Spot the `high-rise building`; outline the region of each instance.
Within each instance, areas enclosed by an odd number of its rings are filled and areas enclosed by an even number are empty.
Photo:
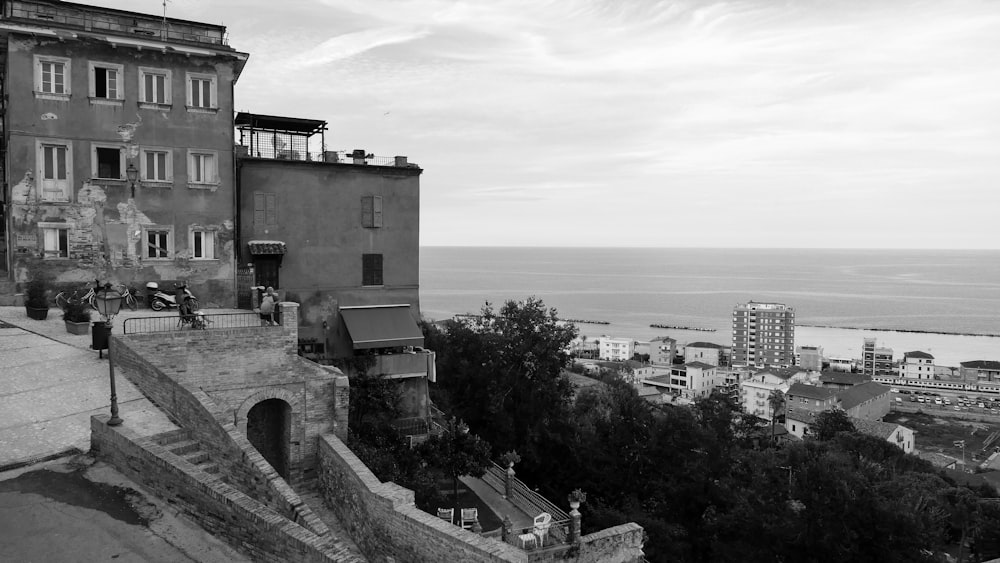
[[[738,305],[734,308],[733,315],[732,366],[790,366],[794,364],[795,353],[794,340],[794,308],[778,303],[758,303],[752,302]]]

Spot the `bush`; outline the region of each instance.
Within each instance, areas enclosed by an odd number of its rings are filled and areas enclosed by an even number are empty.
[[[90,322],[92,309],[89,305],[81,300],[74,299],[67,302],[63,312],[63,319],[70,322]]]
[[[28,280],[25,287],[24,294],[24,302],[25,306],[33,308],[49,308],[48,295],[50,287],[49,278],[36,264],[31,264],[28,269]]]

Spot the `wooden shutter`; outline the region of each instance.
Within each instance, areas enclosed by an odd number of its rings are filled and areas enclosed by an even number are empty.
[[[266,225],[277,225],[276,208],[276,193],[265,193],[266,217]]]
[[[383,226],[382,211],[382,197],[378,196],[372,196],[372,207],[373,221],[372,226],[376,228],[380,228]]]
[[[265,208],[265,194],[262,192],[254,192],[254,224],[258,224],[262,225],[265,224],[266,217]]]
[[[373,196],[362,196],[362,226],[365,228],[370,228],[374,226],[373,201]]]

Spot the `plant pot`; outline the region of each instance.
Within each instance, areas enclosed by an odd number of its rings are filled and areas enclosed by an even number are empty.
[[[79,322],[75,322],[64,320],[65,325],[68,333],[78,335],[87,335],[89,331],[90,321]]]
[[[27,316],[31,319],[38,320],[46,320],[49,308],[40,308],[25,306]]]

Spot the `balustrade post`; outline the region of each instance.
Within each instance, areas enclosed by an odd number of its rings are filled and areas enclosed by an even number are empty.
[[[509,516],[505,514],[502,523],[501,534],[501,538],[503,542],[508,543],[513,543],[513,523]]]
[[[581,524],[581,514],[578,510],[580,503],[575,501],[571,501],[570,506],[571,510],[569,514],[570,515],[569,532],[568,543],[575,545],[580,542]]]

